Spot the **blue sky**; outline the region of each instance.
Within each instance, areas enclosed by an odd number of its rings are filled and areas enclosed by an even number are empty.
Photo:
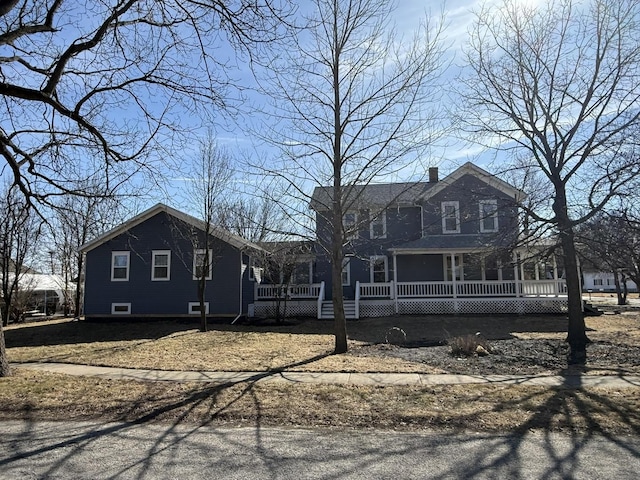
[[[398,34],[410,37],[418,26],[419,21],[429,14],[436,18],[444,8],[446,26],[443,40],[447,48],[447,55],[453,63],[446,73],[451,79],[458,72],[463,60],[462,50],[467,38],[467,30],[473,18],[472,11],[481,4],[482,0],[450,0],[445,3],[426,0],[400,0],[392,19]],[[269,157],[279,154],[275,149],[264,144],[253,138],[246,127],[248,123],[255,125],[266,119],[254,113],[225,128],[217,127],[215,134],[218,144],[223,147],[235,158],[241,161],[247,158]],[[468,160],[490,169],[495,152],[485,152],[483,148],[463,142],[453,137],[442,142],[447,144],[446,148],[438,150],[428,164],[439,166],[444,175]],[[188,179],[188,175],[176,172],[169,180],[168,189],[172,201],[180,207],[189,209],[188,203],[182,199],[179,193]],[[256,86],[253,76],[247,68],[239,73],[242,81],[249,86]],[[250,100],[260,107],[269,100],[256,93],[250,93]],[[241,183],[247,184],[250,191],[252,180],[257,183],[261,181],[257,176],[247,175],[244,171]],[[197,156],[197,144],[193,143],[193,151],[183,151],[185,163],[188,164],[189,158]],[[523,0],[523,3],[531,4],[540,0]],[[206,134],[207,129],[202,127],[203,139]],[[308,188],[314,188],[311,183]]]

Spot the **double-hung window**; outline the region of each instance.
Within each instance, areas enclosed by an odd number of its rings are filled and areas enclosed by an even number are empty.
[[[211,280],[212,276],[212,250],[197,249],[194,251],[193,262],[193,279],[196,280],[201,279],[204,273],[205,280]]]
[[[358,238],[357,212],[349,211],[344,214],[343,219],[343,228],[345,237],[350,240]]]
[[[370,279],[371,283],[384,283],[388,282],[388,265],[386,256],[371,256],[370,259]]]
[[[442,223],[442,230],[444,234],[451,233],[460,233],[460,222],[459,201],[448,201],[441,203]]]
[[[498,217],[497,200],[481,200],[479,204],[480,224],[480,233],[498,232]]]
[[[386,238],[386,213],[384,210],[380,212],[376,216],[371,219],[370,226],[370,239],[382,239]]]
[[[153,250],[152,253],[152,281],[166,281],[170,280],[171,252],[168,250]]]
[[[130,251],[112,251],[111,274],[111,281],[128,281],[129,279]]]

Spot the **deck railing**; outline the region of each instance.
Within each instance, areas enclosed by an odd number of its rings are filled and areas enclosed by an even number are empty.
[[[359,294],[361,299],[368,298],[394,298],[394,281],[387,283],[359,283]]]
[[[537,297],[560,296],[566,295],[566,285],[564,280],[557,280],[496,281],[456,281],[407,282],[365,283],[358,283],[357,290],[360,299],[394,299],[397,294],[397,299],[408,298],[430,298],[501,297]],[[276,298],[299,299],[324,299],[324,293],[323,284],[313,284],[287,285],[289,286],[262,284],[256,285],[256,300],[268,300]]]
[[[321,287],[321,283],[316,284],[281,285],[263,284],[256,284],[255,299],[258,300],[264,300],[277,298],[298,299],[317,299],[320,293]]]

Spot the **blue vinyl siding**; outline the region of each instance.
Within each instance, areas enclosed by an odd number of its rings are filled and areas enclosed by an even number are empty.
[[[480,234],[480,214],[479,205],[481,200],[497,200],[499,234],[504,234],[517,229],[517,212],[514,203],[514,199],[508,198],[505,194],[472,175],[465,175],[455,182],[428,200],[423,206],[424,235],[443,235],[442,224],[441,203],[448,201],[459,201],[460,234]]]
[[[424,255],[397,256],[398,276],[398,282],[404,282],[431,281],[444,281],[444,275],[443,256],[440,254],[422,254]]]
[[[193,279],[193,244],[186,234],[194,228],[162,212],[112,239],[87,252],[85,290],[85,315],[90,316],[110,315],[112,303],[131,303],[131,315],[184,315],[188,313],[188,303],[197,301],[197,281]],[[238,314],[240,309],[241,255],[238,249],[216,238],[211,238],[211,248],[213,252],[213,271],[212,280],[207,281],[205,301],[209,302],[210,314],[225,315]],[[152,250],[171,250],[171,272],[169,281],[151,281]],[[129,282],[111,282],[111,251],[130,251]]]

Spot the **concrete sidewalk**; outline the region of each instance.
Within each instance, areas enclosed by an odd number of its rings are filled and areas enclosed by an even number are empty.
[[[173,371],[136,369],[57,363],[21,363],[11,365],[15,367],[78,376],[89,376],[120,380],[187,382],[204,382],[222,384],[249,382],[314,383],[318,384],[396,386],[408,385],[414,386],[475,384],[514,385],[532,385],[554,387],[562,386],[573,388],[587,387],[618,388],[640,387],[640,376],[556,375],[470,375],[403,373],[344,373],[322,372],[231,372],[209,371]]]

